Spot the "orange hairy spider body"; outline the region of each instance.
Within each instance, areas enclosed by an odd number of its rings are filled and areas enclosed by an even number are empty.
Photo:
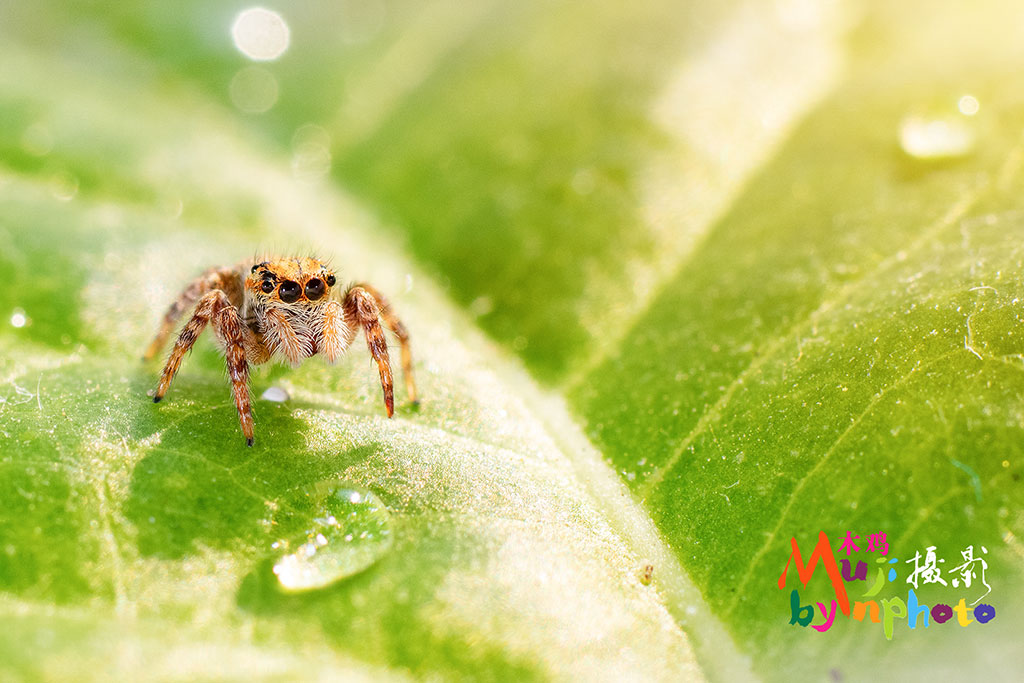
[[[404,378],[410,401],[417,401],[408,332],[383,296],[369,284],[354,284],[342,292],[336,285],[336,275],[327,265],[313,258],[278,258],[244,262],[238,265],[211,269],[189,284],[166,313],[158,333],[143,355],[148,360],[155,356],[168,339],[177,321],[192,306],[193,315],[183,328],[164,367],[153,400],[158,403],[167,392],[185,356],[206,326],[210,323],[225,354],[235,404],[247,445],[254,444],[254,430],[249,391],[249,367],[280,357],[296,367],[308,358],[321,353],[332,364],[346,351],[360,329],[364,332],[369,351],[378,367],[387,416],[393,416],[393,381],[386,340],[381,325],[382,320],[399,339]]]

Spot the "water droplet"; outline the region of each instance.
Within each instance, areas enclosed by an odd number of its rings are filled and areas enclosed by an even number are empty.
[[[321,588],[364,570],[372,565],[390,549],[392,542],[389,513],[383,503],[371,492],[343,482],[328,482],[315,487],[307,493],[320,499],[317,505],[318,514],[302,539],[295,543],[282,545],[296,550],[279,558],[273,566],[273,571],[284,590],[294,592]]]
[[[963,121],[950,118],[926,118],[918,116],[908,116],[901,123],[899,136],[901,147],[906,154],[917,159],[926,160],[951,159],[965,156],[973,149],[975,137],[971,128]]]
[[[289,400],[290,396],[286,390],[280,387],[272,386],[265,390],[261,396],[261,399],[273,402],[285,402]]]
[[[290,28],[279,13],[263,8],[253,7],[241,11],[236,17],[230,30],[236,48],[249,58],[256,61],[272,61],[281,56],[287,49],[290,43]]]

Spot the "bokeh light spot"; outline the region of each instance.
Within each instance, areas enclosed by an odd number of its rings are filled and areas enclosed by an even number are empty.
[[[260,7],[253,7],[244,10],[236,16],[231,29],[232,36],[235,46],[250,59],[257,61],[271,61],[280,57],[290,45],[290,29],[279,13]]]
[[[959,99],[958,106],[959,111],[964,115],[969,116],[973,116],[978,113],[980,106],[979,101],[973,96],[969,94],[965,94]]]
[[[296,130],[292,139],[292,169],[295,177],[302,180],[313,180],[326,175],[331,170],[332,158],[330,149],[331,145],[331,138],[328,132],[322,127],[312,124],[305,124]]]
[[[277,102],[279,91],[278,83],[275,77],[267,70],[257,66],[248,66],[238,71],[232,79],[229,85],[229,95],[232,102],[242,112],[253,114],[263,113],[271,108]]]

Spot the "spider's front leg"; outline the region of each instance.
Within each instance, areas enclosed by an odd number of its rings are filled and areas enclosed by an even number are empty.
[[[401,359],[405,383],[409,400],[414,404],[418,403],[417,394],[413,373],[413,364],[411,351],[410,336],[405,326],[395,313],[387,299],[377,289],[366,283],[358,283],[357,287],[366,291],[375,299],[380,311],[380,316],[396,336],[400,342]]]
[[[201,297],[192,317],[180,333],[173,350],[164,368],[153,400],[158,403],[165,395],[179,368],[185,355],[191,348],[207,324],[212,322],[216,335],[223,345],[229,374],[231,380],[233,397],[247,445],[252,446],[254,441],[254,430],[248,384],[249,368],[245,349],[246,333],[250,331],[244,325],[238,312],[223,291],[214,289]]]
[[[363,327],[369,350],[377,364],[383,391],[387,416],[392,418],[394,403],[392,374],[385,337],[379,321],[381,312],[376,299],[371,293],[361,286],[354,286],[346,293],[343,304],[343,309],[346,321],[351,328]]]
[[[235,301],[240,301],[242,293],[239,285],[237,271],[232,267],[224,267],[210,270],[191,282],[171,305],[166,312],[156,335],[146,350],[143,356],[143,360],[150,360],[157,354],[166,342],[174,328],[175,324],[187,310],[197,302],[201,296],[214,289],[219,289],[228,294],[229,298],[235,294]]]

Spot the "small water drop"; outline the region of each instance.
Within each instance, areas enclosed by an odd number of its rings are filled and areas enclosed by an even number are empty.
[[[308,493],[320,499],[318,503],[319,513],[313,520],[303,539],[291,545],[296,550],[279,558],[273,566],[273,571],[283,589],[292,593],[325,587],[370,567],[389,551],[392,544],[390,516],[384,504],[371,492],[343,482],[329,482],[317,486]],[[290,546],[279,542],[275,547]]]
[[[951,118],[927,118],[919,116],[908,116],[901,123],[899,137],[901,147],[906,154],[917,159],[926,160],[952,159],[965,156],[973,150],[975,139],[974,132],[964,121]]]
[[[265,390],[261,396],[261,399],[273,402],[284,402],[288,401],[290,397],[287,391],[281,387],[273,386]]]

